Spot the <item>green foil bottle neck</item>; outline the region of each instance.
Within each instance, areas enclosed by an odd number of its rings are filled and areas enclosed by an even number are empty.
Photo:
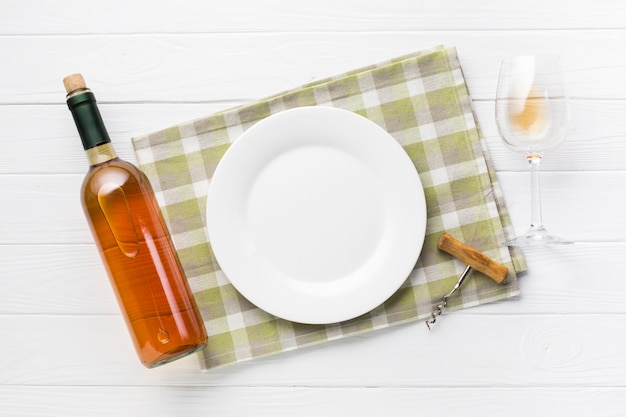
[[[71,92],[67,97],[67,105],[71,112],[82,142],[84,150],[87,150],[111,142],[107,131],[99,111],[94,94],[88,88],[83,89]]]

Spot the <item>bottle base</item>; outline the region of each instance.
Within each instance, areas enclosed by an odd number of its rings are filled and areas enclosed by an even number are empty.
[[[171,351],[164,353],[156,358],[156,359],[148,363],[143,363],[146,368],[150,369],[158,367],[172,362],[178,360],[198,352],[206,347],[208,343],[204,343],[204,344],[196,346],[197,345],[190,345],[182,346]]]

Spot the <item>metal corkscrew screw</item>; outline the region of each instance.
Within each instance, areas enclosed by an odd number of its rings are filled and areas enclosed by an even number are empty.
[[[457,282],[451,291],[445,295],[426,321],[428,329],[436,322],[438,317],[442,315],[444,310],[447,308],[448,300],[461,286],[472,270],[476,270],[484,274],[499,284],[502,283],[506,276],[508,271],[507,267],[496,262],[474,248],[459,241],[447,233],[444,232],[437,245],[439,249],[448,253],[462,261],[467,265]]]

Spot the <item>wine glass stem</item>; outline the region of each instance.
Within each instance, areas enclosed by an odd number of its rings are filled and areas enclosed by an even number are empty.
[[[543,229],[542,213],[541,206],[541,195],[540,190],[539,171],[541,159],[541,155],[533,154],[526,156],[530,166],[531,180],[531,229],[536,230]]]

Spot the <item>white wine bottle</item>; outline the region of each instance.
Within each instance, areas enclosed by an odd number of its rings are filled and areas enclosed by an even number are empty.
[[[83,209],[109,277],[139,358],[144,365],[150,368],[167,363],[202,349],[207,343],[207,336],[203,321],[174,248],[171,238],[149,181],[143,172],[133,165],[118,158],[112,145],[98,109],[94,95],[86,86],[83,78],[79,73],[65,77],[64,82],[67,93],[67,104],[72,114],[89,161],[90,167],[84,179],[81,192]]]

